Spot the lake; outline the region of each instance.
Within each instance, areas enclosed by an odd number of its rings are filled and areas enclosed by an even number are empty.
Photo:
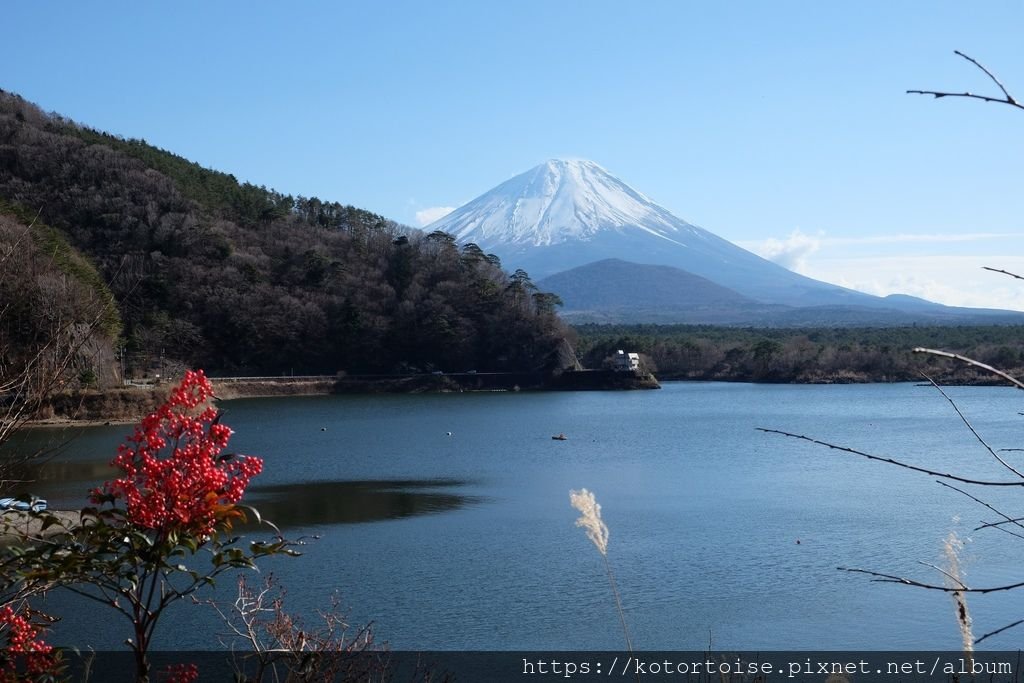
[[[953,529],[968,541],[961,559],[968,583],[979,586],[1022,580],[1024,541],[993,529],[971,532],[982,521],[996,521],[998,516],[922,474],[755,429],[765,427],[791,431],[934,469],[1005,481],[1014,478],[985,451],[935,389],[907,384],[833,386],[667,383],[661,391],[340,396],[225,401],[223,421],[236,431],[229,450],[263,456],[266,464],[246,498],[291,536],[319,535],[300,558],[276,558],[263,564],[287,589],[286,605],[310,619],[337,594],[353,625],[373,622],[376,635],[396,649],[620,649],[623,637],[601,557],[575,523],[568,490],[586,487],[595,493],[610,531],[609,554],[634,644],[639,649],[958,649],[960,640],[951,597],[935,592],[877,582],[835,568],[858,567],[940,583],[943,575],[922,563],[946,567],[942,542]],[[86,490],[107,476],[106,465],[129,426],[82,429],[46,467],[36,490],[57,507],[80,505]],[[993,448],[1021,448],[1023,392],[1001,388],[960,387],[947,390]],[[126,624],[96,617],[96,609],[57,591],[41,607],[65,615],[50,641],[115,648],[127,635]],[[211,607],[179,605],[158,628],[158,649],[217,649],[223,628]],[[1024,592],[969,597],[976,636],[1024,617]],[[1011,514],[1020,514],[1022,491],[971,490]],[[992,649],[1016,649],[1020,633],[1012,630],[987,641]],[[214,595],[226,605],[235,599],[234,581],[225,578]],[[32,439],[68,437],[68,430],[30,430]],[[1003,454],[1019,464],[1021,452]]]

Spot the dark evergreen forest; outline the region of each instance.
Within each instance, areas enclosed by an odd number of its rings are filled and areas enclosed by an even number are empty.
[[[12,221],[66,242],[91,265],[116,302],[117,323],[106,326],[110,343],[123,348],[128,374],[152,373],[156,368],[202,367],[213,373],[250,374],[493,370],[536,371],[555,368],[570,332],[556,316],[557,297],[537,291],[526,272],[504,273],[499,260],[471,244],[459,248],[448,234],[420,232],[361,209],[312,197],[292,196],[237,181],[233,175],[210,170],[146,143],[97,131],[42,110],[18,96],[0,91],[0,211]]]
[[[627,349],[645,354],[648,366],[662,379],[682,379],[814,383],[818,382],[921,381],[922,373],[947,383],[993,381],[992,375],[964,365],[926,354],[913,354],[914,347],[927,347],[959,353],[1017,375],[1024,375],[1024,328],[1017,326],[923,326],[819,329],[747,328],[694,325],[578,325],[580,358],[586,364],[598,364],[617,349]]]

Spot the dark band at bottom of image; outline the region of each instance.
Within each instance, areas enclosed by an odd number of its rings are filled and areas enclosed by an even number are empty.
[[[1019,681],[1024,670],[1024,653],[1017,651],[766,651],[420,651],[381,651],[351,653],[172,651],[150,652],[150,661],[157,680],[172,679],[185,670],[194,681],[265,681],[292,680],[343,681],[540,681],[568,680],[587,681],[612,678],[654,680],[740,682],[813,680],[832,683],[847,681],[986,681],[991,683]],[[133,681],[137,665],[132,652],[94,652],[62,652],[63,674],[62,681]]]

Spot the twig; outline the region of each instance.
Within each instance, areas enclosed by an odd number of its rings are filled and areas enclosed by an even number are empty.
[[[998,528],[1008,524],[1014,524],[1019,525],[1020,522],[1024,521],[1024,516],[998,522],[986,522],[975,528],[971,531],[977,531],[989,528]]]
[[[920,347],[913,348],[913,353],[924,353],[954,359],[959,361],[982,369],[1003,378],[1018,388],[1024,390],[1024,384],[1010,375],[991,366],[961,355],[944,351]]]
[[[995,77],[993,73],[975,59],[955,49],[954,53],[969,61],[983,71],[1000,89],[1003,93],[1008,103],[1017,104],[1014,99],[1000,81]]]
[[[994,507],[990,504],[963,490],[942,481],[937,481],[936,483],[951,489],[967,497],[988,509],[998,515],[1004,518],[1006,522],[1024,529],[1024,525]],[[1008,532],[1015,536],[1019,536],[1019,534]],[[1000,527],[1001,530],[1006,531]]]
[[[958,93],[927,90],[907,90],[907,94],[915,94],[930,95],[937,99],[945,97],[961,97],[981,100],[987,102],[1002,103],[1023,110],[1024,106],[1017,102],[993,73],[973,58],[957,50],[955,54],[970,62],[986,74],[997,86],[1004,93],[1002,98],[980,95],[969,92]]]
[[[991,636],[993,636],[1003,632],[1009,629],[1024,623],[1024,619],[1022,619],[983,635],[974,641],[975,646]]]
[[[966,589],[967,587],[961,579],[933,564],[921,561],[918,561],[919,564],[934,569],[956,583],[960,585],[961,589]]]
[[[833,444],[806,436],[773,429],[762,428],[758,427],[757,430],[767,433],[771,433],[806,441],[833,449],[861,456],[876,461],[884,462],[914,471],[963,483],[987,486],[1024,486],[1024,481],[993,481],[969,479],[948,473],[943,473],[912,465],[890,458],[870,454],[854,449]]]
[[[932,590],[936,590],[948,593],[965,592],[984,594],[1006,591],[1024,587],[1024,582],[999,586],[980,588],[972,588],[964,587],[952,588],[944,585],[930,584],[907,578],[858,568],[837,567],[838,570],[854,573],[862,573],[876,578],[871,580],[878,582],[897,583]]]
[[[1019,275],[1005,270],[982,266],[982,268],[989,271],[1007,275],[1013,278],[1024,280],[1024,276]]]
[[[963,413],[958,406],[946,392],[929,376],[922,372],[921,375],[930,382],[933,387],[948,401],[961,420],[968,429],[988,452],[1002,465],[1016,475],[1024,480],[1024,475],[1003,459],[984,439],[974,428]]]

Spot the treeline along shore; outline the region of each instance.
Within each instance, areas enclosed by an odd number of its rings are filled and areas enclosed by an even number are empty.
[[[927,326],[801,329],[783,328],[746,328],[692,325],[583,325],[575,327],[578,337],[577,353],[585,366],[596,367],[617,348],[643,353],[648,368],[662,380],[698,380],[791,383],[855,383],[921,381],[923,374],[946,384],[968,384],[993,383],[992,375],[981,370],[927,354],[913,353],[915,347],[935,348],[963,355],[1003,370],[1014,376],[1024,376],[1024,326]]]
[[[436,393],[441,392],[543,390],[602,390],[656,388],[659,381],[724,381],[778,383],[875,383],[921,381],[927,376],[943,384],[992,384],[992,375],[958,362],[912,352],[915,347],[939,348],[969,357],[1019,377],[1024,376],[1024,327],[1016,326],[799,329],[764,329],[682,325],[652,325],[622,326],[586,325],[575,328],[581,365],[597,370],[549,375],[538,372],[444,372],[393,374],[346,374],[307,376],[213,377],[217,398],[222,399],[351,393]],[[132,421],[152,408],[162,396],[160,385],[71,392],[58,395],[40,416],[45,421]],[[602,367],[620,349],[642,354],[644,371],[621,373]]]

